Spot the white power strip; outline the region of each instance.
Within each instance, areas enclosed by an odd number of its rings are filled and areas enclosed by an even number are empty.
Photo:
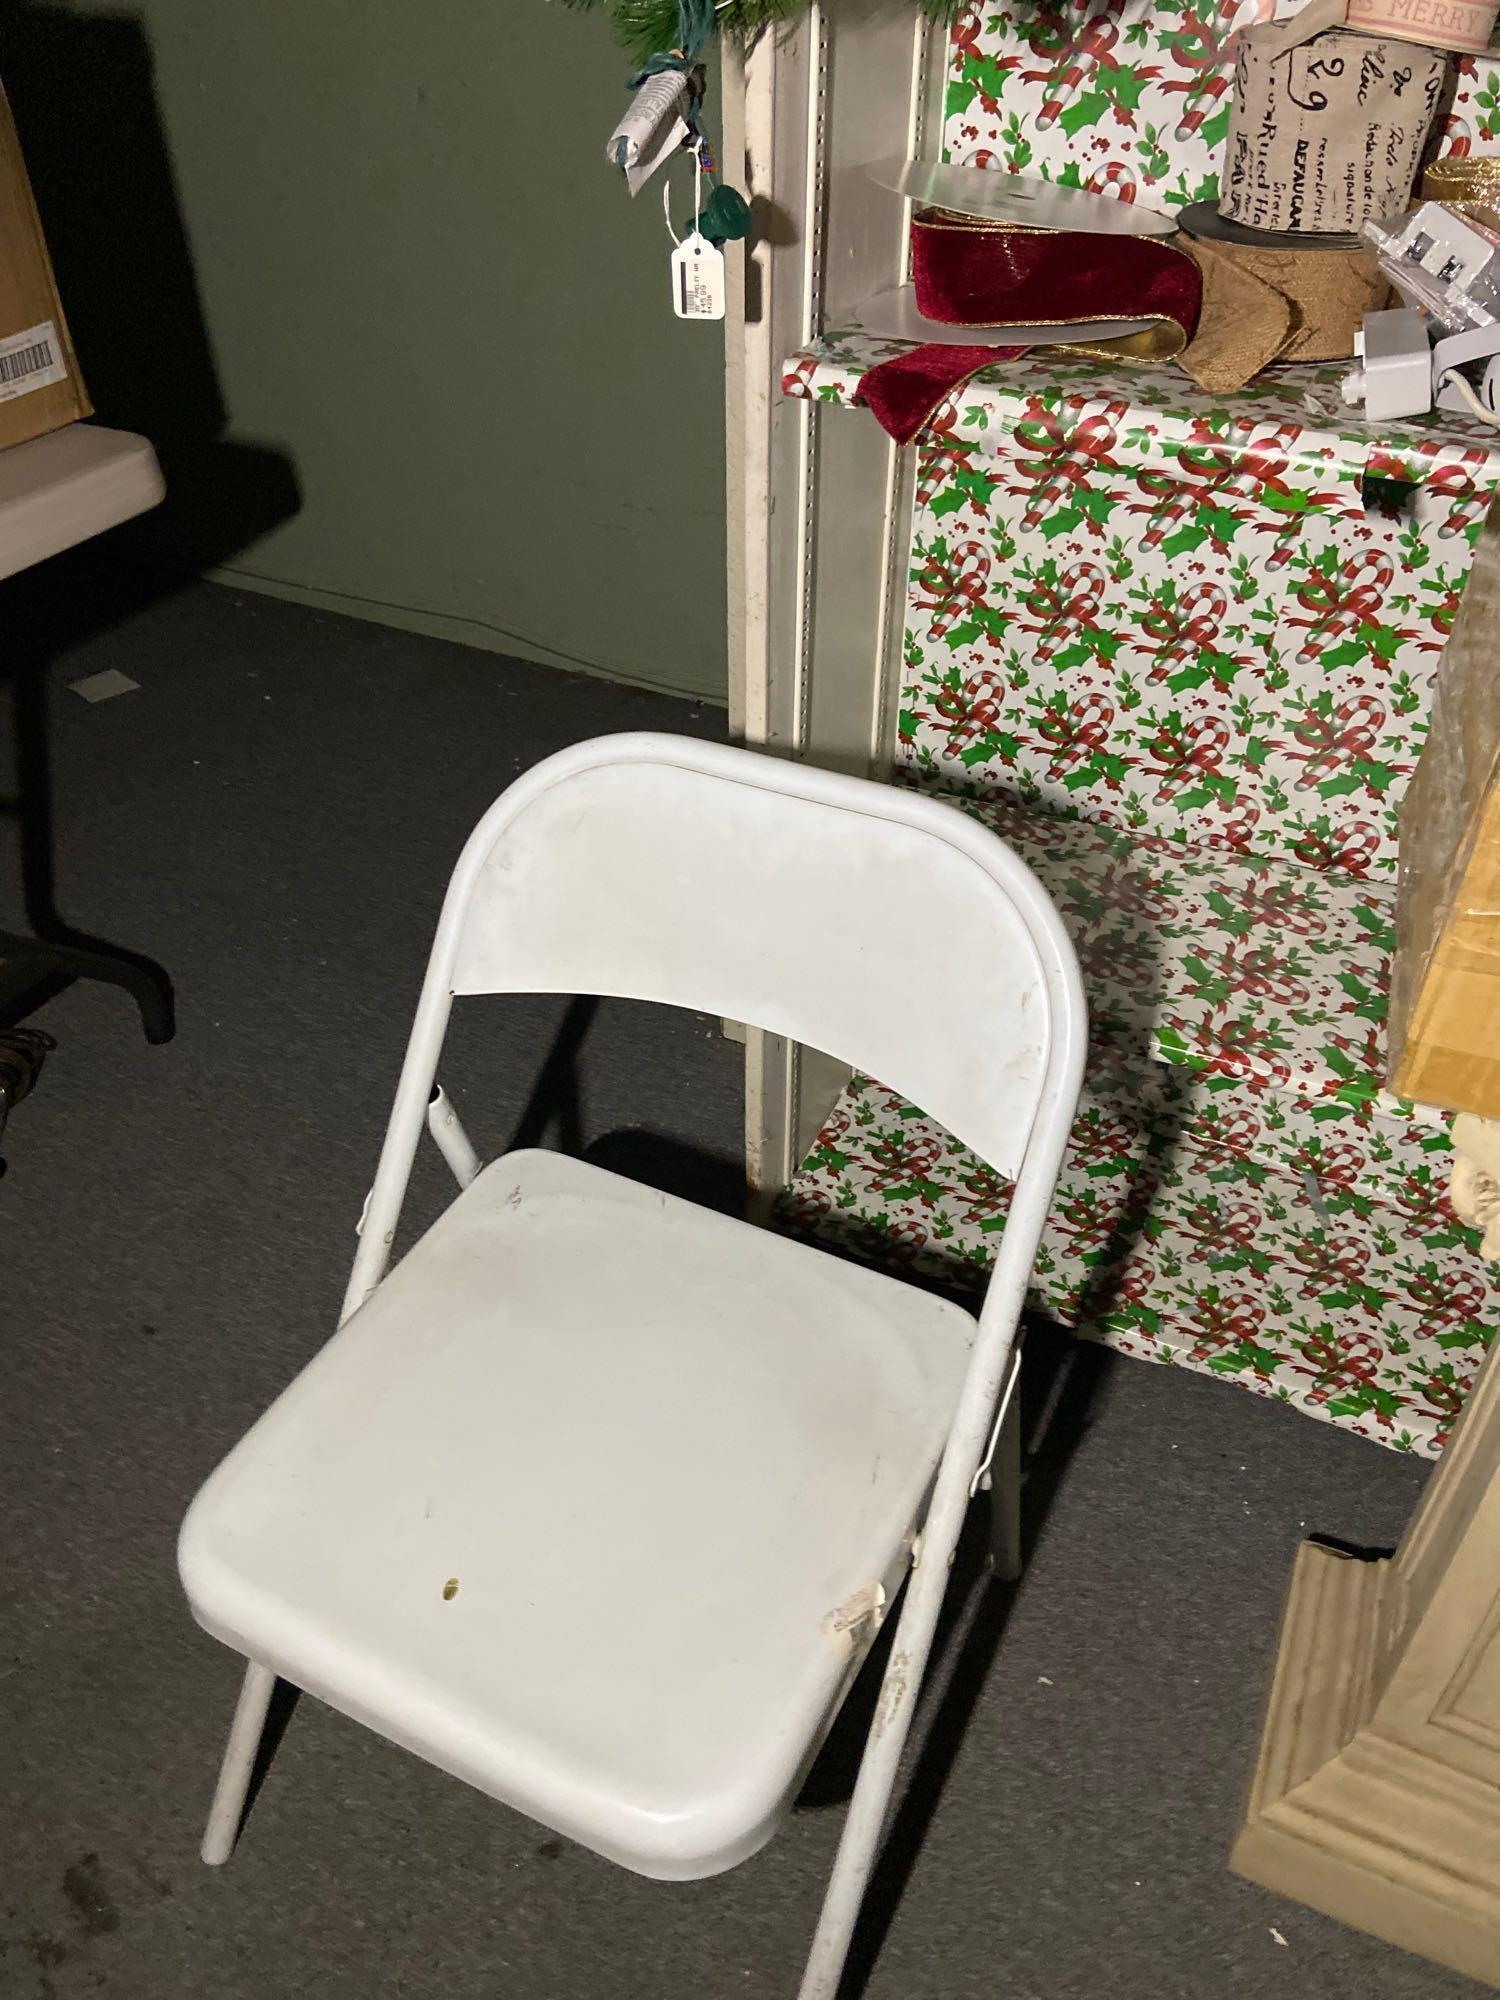
[[[1366,416],[1378,424],[1425,413],[1435,407],[1463,410],[1489,424],[1500,425],[1500,324],[1487,324],[1431,342],[1431,322],[1417,309],[1406,307],[1365,314],[1362,331],[1355,336],[1356,357],[1363,364],[1346,376],[1340,388],[1345,403],[1364,406]],[[1477,389],[1467,378],[1463,368],[1480,360],[1486,364]]]
[[[1424,202],[1392,228],[1371,220],[1363,232],[1376,247],[1379,263],[1409,304],[1422,308],[1444,331],[1459,332],[1500,321],[1500,238],[1484,226],[1434,202]]]
[[[1355,357],[1364,365],[1350,372],[1341,385],[1343,400],[1352,405],[1363,403],[1367,416],[1378,422],[1419,414],[1433,407],[1432,351],[1425,316],[1414,308],[1406,307],[1365,314],[1361,331],[1355,334]]]

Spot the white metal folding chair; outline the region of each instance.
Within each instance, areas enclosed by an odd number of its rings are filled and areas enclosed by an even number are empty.
[[[1071,948],[1045,891],[999,840],[955,809],[902,790],[686,738],[637,734],[581,744],[532,769],[492,806],[466,845],[446,897],[337,1333],[208,1479],[181,1530],[180,1570],[196,1619],[250,1660],[202,1850],[210,1863],[229,1858],[275,1679],[281,1676],[496,1797],[640,1873],[679,1880],[717,1873],[754,1853],[781,1820],[898,1588],[910,1581],[805,1980],[802,2000],[834,1995],[892,1789],[963,1517],[988,1462],[1026,1285],[1077,1099],[1086,1041],[1085,1005]],[[979,1320],[914,1288],[552,1152],[515,1152],[482,1169],[434,1083],[453,997],[524,990],[632,996],[741,1019],[832,1053],[898,1087],[1017,1184]],[[422,1239],[386,1273],[414,1153],[431,1105],[434,1130],[463,1190]],[[925,954],[890,918],[917,909],[943,951]]]

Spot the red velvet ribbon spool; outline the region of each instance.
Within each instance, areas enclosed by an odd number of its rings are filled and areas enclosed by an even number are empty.
[[[1192,257],[1155,237],[1037,229],[930,210],[917,214],[912,224],[912,266],[916,304],[923,317],[948,326],[1000,327],[1149,321],[1148,330],[1066,344],[1070,350],[1106,358],[1165,359],[1183,350],[1196,329],[1202,297],[1202,277]],[[1028,344],[951,345],[931,343],[876,366],[865,375],[857,395],[898,443],[910,443],[951,391],[981,368],[1026,354]]]

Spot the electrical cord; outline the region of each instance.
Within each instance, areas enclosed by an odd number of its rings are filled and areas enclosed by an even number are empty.
[[[1466,377],[1457,368],[1449,368],[1439,379],[1437,386],[1439,390],[1451,386],[1474,415],[1489,426],[1500,429],[1500,413],[1486,405]]]
[[[243,566],[224,565],[212,577],[230,588],[243,579],[252,587],[258,583],[305,594],[314,608],[333,609],[330,599],[361,607],[399,611],[456,627],[470,627],[533,649],[533,653],[547,655],[546,664],[562,663],[625,684],[676,695],[687,694],[692,701],[707,700],[717,705],[719,698],[663,680],[646,679],[635,667],[573,653],[528,633],[470,613],[451,612],[402,600],[390,600],[322,585],[314,585]]]

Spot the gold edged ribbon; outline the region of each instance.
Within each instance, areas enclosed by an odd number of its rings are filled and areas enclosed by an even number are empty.
[[[1474,218],[1494,228],[1500,216],[1500,155],[1441,156],[1426,167],[1422,176],[1421,197],[1453,208],[1462,215],[1473,214]]]
[[[1197,321],[1201,288],[1191,260],[1176,244],[1161,237],[1054,229],[928,208],[914,213],[911,234],[913,284],[918,311],[928,320],[955,328],[1002,329],[1013,326],[1064,326],[1121,320],[1150,322],[1140,330],[1067,344],[1071,350],[1107,358],[1161,359],[1176,354],[1191,337]]]

